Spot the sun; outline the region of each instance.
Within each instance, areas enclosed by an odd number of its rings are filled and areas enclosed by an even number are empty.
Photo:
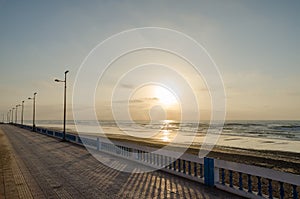
[[[178,104],[178,102],[176,98],[173,93],[169,91],[169,90],[163,87],[159,86],[155,86],[154,89],[154,97],[158,99],[161,104],[165,106],[170,106]]]
[[[174,109],[176,107],[180,106],[180,103],[177,98],[176,94],[167,88],[161,85],[155,85],[152,84],[148,85],[144,85],[136,89],[133,93],[131,97],[131,99],[133,99],[147,103],[147,102],[153,105],[159,105],[164,108],[170,108]]]

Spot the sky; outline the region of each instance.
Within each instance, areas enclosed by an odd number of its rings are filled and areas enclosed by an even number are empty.
[[[63,84],[54,83],[54,78],[63,79],[65,70],[69,70],[68,77],[68,119],[72,118],[72,106],[73,88],[79,68],[89,53],[100,43],[115,34],[132,28],[153,27],[167,28],[181,32],[191,37],[204,47],[218,67],[223,81],[226,94],[226,120],[300,120],[300,38],[300,2],[295,0],[287,1],[230,1],[122,1],[56,1],[10,1],[0,0],[0,113],[6,115],[10,109],[25,100],[25,119],[32,119],[32,101],[26,100],[37,91],[37,119],[43,120],[54,119],[62,119],[63,101]],[[176,57],[164,52],[145,51],[132,53],[116,61],[99,84],[95,92],[96,112],[100,118],[112,119],[111,94],[116,83],[115,74],[122,75],[119,68],[132,64],[150,63],[149,56],[156,62],[133,76],[129,76],[117,87],[121,93],[126,89],[133,90],[127,104],[129,111],[136,120],[152,117],[161,119],[161,115],[168,119],[178,119],[180,112],[179,107],[186,106],[185,111],[194,111],[187,101],[191,96],[182,92],[178,94],[162,89],[160,85],[137,85],[133,88],[133,84],[149,77],[171,78],[173,83],[180,80],[172,80],[172,72],[164,72],[165,68],[157,64],[167,64],[172,67],[177,67],[181,74],[188,80],[199,103],[202,119],[210,119],[210,95],[205,85],[204,77],[196,77],[188,64]],[[182,98],[179,104],[174,102],[174,97]],[[124,100],[115,97],[114,104]],[[82,109],[89,109],[88,105],[82,104]]]

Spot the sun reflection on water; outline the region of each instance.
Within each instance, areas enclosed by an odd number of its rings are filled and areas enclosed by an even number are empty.
[[[172,141],[175,132],[173,132],[175,127],[170,124],[174,121],[170,120],[164,120],[160,130],[160,140],[162,140],[164,142],[168,142]]]
[[[170,140],[168,136],[165,136],[161,138],[163,142],[169,142]]]

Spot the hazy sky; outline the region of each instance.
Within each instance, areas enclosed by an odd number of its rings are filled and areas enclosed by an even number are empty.
[[[54,83],[53,78],[62,78],[66,69],[70,70],[69,77],[68,103],[71,104],[73,82],[78,69],[87,54],[98,44],[112,35],[128,29],[151,26],[169,28],[182,32],[192,37],[204,46],[218,66],[223,79],[227,97],[227,119],[300,119],[300,16],[300,1],[229,1],[99,1],[43,1],[10,1],[0,0],[0,113],[6,114],[9,109],[37,92],[37,119],[62,119],[63,84]],[[103,117],[110,107],[99,95],[97,106]],[[25,119],[31,119],[31,101],[25,100]],[[155,96],[148,95],[142,99],[155,100]],[[202,107],[204,112],[209,104],[207,100]],[[197,95],[206,99],[207,93],[202,95],[200,91]],[[206,112],[203,118],[210,116]]]

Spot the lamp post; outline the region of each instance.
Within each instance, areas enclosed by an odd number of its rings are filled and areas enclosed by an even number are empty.
[[[33,126],[32,129],[33,127],[32,131],[35,131],[36,126],[35,125],[35,106],[36,102],[35,104],[36,96],[37,92],[35,92],[32,99],[31,97],[27,98],[30,100],[33,100]]]
[[[17,105],[16,106],[15,120],[16,125],[17,123],[17,119],[18,107],[22,105],[19,104]]]
[[[10,121],[11,113],[11,108],[9,111],[8,123],[10,123],[11,119]]]
[[[9,123],[9,110],[7,113],[7,123]]]
[[[22,104],[21,117],[21,123],[23,126],[23,121],[24,107],[24,103],[25,101],[23,99]]]
[[[9,123],[11,123],[12,113],[12,109],[8,110],[10,111],[10,118]]]
[[[66,88],[67,80],[67,73],[70,71],[66,70],[64,74],[64,80],[55,79],[55,82],[64,82],[64,115],[63,130],[63,141],[66,141],[66,90],[67,86]]]
[[[12,115],[11,122],[13,125],[14,115],[13,113],[15,108],[12,108]]]

